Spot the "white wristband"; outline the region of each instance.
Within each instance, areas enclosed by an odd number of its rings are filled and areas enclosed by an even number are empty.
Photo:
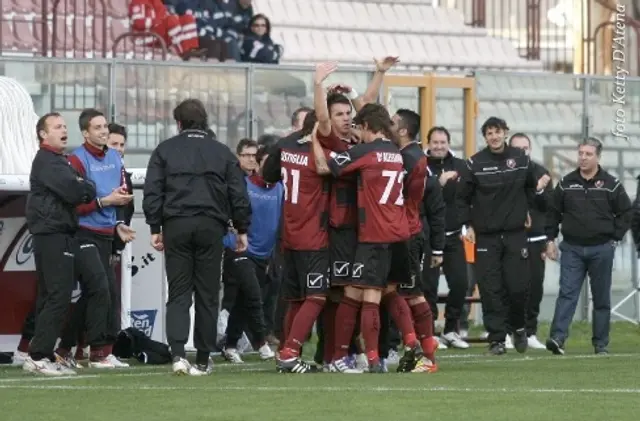
[[[344,95],[351,100],[357,99],[359,95],[355,89],[350,89],[352,90],[348,93]]]

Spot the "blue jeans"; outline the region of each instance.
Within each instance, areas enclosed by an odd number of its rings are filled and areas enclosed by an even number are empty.
[[[592,322],[592,343],[595,348],[605,348],[609,343],[612,274],[615,246],[612,241],[600,245],[583,247],[572,245],[563,241],[559,247],[561,252],[560,261],[560,289],[556,303],[554,316],[551,328],[550,337],[563,345],[569,335],[569,327],[574,316],[583,283],[587,274],[589,275],[590,287],[593,301]]]

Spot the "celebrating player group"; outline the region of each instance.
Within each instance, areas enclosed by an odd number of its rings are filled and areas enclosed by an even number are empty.
[[[305,373],[318,371],[317,367],[302,360],[301,347],[319,317],[323,326],[323,371],[344,373],[386,372],[380,356],[381,312],[388,314],[400,331],[405,350],[398,367],[399,372],[434,372],[438,370],[435,355],[439,343],[433,336],[433,316],[423,294],[421,276],[425,245],[423,229],[425,209],[429,207],[429,197],[425,196],[428,175],[427,158],[416,139],[420,117],[411,110],[400,110],[392,117],[382,105],[374,103],[386,71],[399,61],[395,56],[376,61],[376,72],[366,92],[361,97],[346,85],[323,86],[327,77],[337,69],[335,62],[317,65],[314,80],[314,111],[307,114],[302,129],[280,140],[269,152],[262,172],[267,183],[283,182],[284,188],[283,230],[284,276],[282,294],[289,304],[284,323],[284,342],[280,347],[276,368],[282,372]],[[347,356],[353,336],[358,330],[364,342],[363,351],[367,358],[367,364],[357,364]],[[428,264],[436,267],[443,261],[437,254]]]

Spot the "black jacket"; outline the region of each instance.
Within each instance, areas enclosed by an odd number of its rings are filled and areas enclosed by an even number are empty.
[[[527,197],[528,190],[535,189],[538,181],[535,167],[530,164],[530,158],[521,150],[506,145],[503,153],[498,154],[491,152],[489,148],[485,148],[468,159],[456,193],[456,201],[459,221],[462,225],[470,224],[477,234],[492,234],[511,231],[524,230],[529,205]],[[546,194],[540,194],[537,199],[541,201],[546,200]]]
[[[449,232],[460,230],[462,224],[459,221],[457,209],[455,203],[456,191],[458,183],[457,179],[453,180],[449,180],[442,188],[442,194],[446,208],[446,231]],[[444,158],[433,158],[427,151],[428,159],[428,166],[434,177],[439,178],[443,172],[452,171],[456,171],[459,175],[463,173],[466,166],[465,161],[454,156],[451,152]]]
[[[558,236],[560,224],[564,242],[578,246],[585,246],[605,244],[610,241],[621,241],[631,224],[632,212],[631,202],[621,182],[600,167],[595,176],[589,180],[585,180],[577,169],[563,177],[556,186],[549,204],[546,232],[549,239],[553,240]]]
[[[445,222],[446,206],[443,199],[442,188],[437,177],[433,176],[428,176],[425,186],[425,192],[421,209],[423,220],[423,230],[427,244],[426,249],[431,251],[433,255],[442,255],[445,244]]]
[[[96,187],[89,181],[82,178],[76,170],[72,168],[64,155],[56,153],[45,148],[41,148],[37,153],[33,161],[30,176],[30,192],[28,196],[26,208],[26,216],[28,228],[32,235],[62,233],[74,233],[78,227],[78,218],[75,210],[76,206],[85,203],[89,203],[96,198]]]
[[[538,238],[546,235],[545,227],[546,223],[546,215],[548,207],[548,200],[540,200],[540,196],[536,193],[535,188],[527,190],[527,196],[529,207],[529,213],[531,217],[532,224],[530,229],[528,231],[528,238]],[[536,175],[536,179],[538,179],[545,174],[550,175],[549,171],[543,166],[531,160],[531,164],[534,168],[534,171]],[[551,182],[546,187],[544,193],[545,197],[548,199],[552,196],[553,190],[553,186]]]
[[[124,206],[120,206],[117,210],[117,217],[118,221],[123,221],[125,224],[130,226],[135,210],[134,200],[133,200]],[[118,253],[124,249],[125,244],[116,232],[113,239],[113,254]],[[133,186],[131,178],[132,173],[126,172],[125,170],[124,174],[126,186],[129,193],[133,194]]]
[[[640,176],[637,177],[638,182],[635,200],[634,199],[633,208],[631,222],[631,229],[634,241],[637,249],[640,253]]]
[[[201,215],[215,219],[227,228],[230,219],[238,233],[246,233],[250,223],[251,211],[244,175],[235,156],[227,146],[217,141],[212,132],[197,130],[184,130],[179,134],[159,144],[151,155],[147,169],[144,187],[143,210],[152,234],[161,232],[161,228],[165,221],[174,217],[190,217]]]

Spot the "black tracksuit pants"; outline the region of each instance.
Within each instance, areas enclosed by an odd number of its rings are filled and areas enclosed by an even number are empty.
[[[81,296],[75,306],[70,319],[64,330],[61,338],[60,347],[69,350],[78,344],[78,340],[86,330],[86,345],[100,346],[114,344],[120,329],[120,319],[119,308],[120,298],[116,284],[115,275],[111,261],[113,239],[109,237],[81,229],[78,233],[78,241],[80,245],[80,250],[85,252],[76,266],[82,292]],[[90,295],[84,291],[87,278],[89,283],[99,281],[101,285],[106,281],[109,299],[105,318],[106,324],[104,334],[99,338],[95,335],[88,335],[89,327],[88,312],[95,313],[94,307],[89,306]],[[91,314],[92,319],[99,316]],[[98,258],[100,263],[96,263]]]
[[[69,304],[74,285],[74,267],[77,248],[76,242],[72,235],[66,234],[33,235],[34,256],[38,281],[38,294],[36,308],[36,315],[35,332],[30,344],[29,353],[34,360],[40,360],[44,358],[52,358],[56,342],[59,336],[69,308]]]
[[[489,334],[488,338],[489,342],[503,342],[510,327],[516,330],[525,327],[525,317],[530,278],[529,271],[529,249],[525,230],[519,231],[476,235],[476,254],[475,271],[481,298],[485,328]]]
[[[231,309],[226,332],[226,345],[231,348],[235,348],[244,331],[248,329],[251,333],[253,344],[260,346],[265,343],[265,337],[267,333],[263,305],[263,291],[266,287],[267,278],[266,273],[268,260],[236,253],[227,249],[225,252],[223,272],[225,273],[225,282],[232,283],[236,286],[235,301]]]
[[[545,261],[541,256],[546,248],[546,241],[541,241],[529,242],[529,254],[530,286],[526,317],[526,329],[528,336],[537,335],[538,319],[540,311],[540,306],[543,296],[543,289],[545,270]]]
[[[220,282],[223,248],[223,237],[226,231],[226,226],[216,220],[203,216],[177,217],[165,221],[163,229],[163,238],[165,250],[165,262],[168,286],[168,298],[166,306],[166,330],[167,338],[173,357],[185,357],[185,349],[190,330],[190,310],[195,294],[195,309],[194,344],[198,352],[196,358],[198,364],[207,364],[210,352],[216,351],[216,341]]]
[[[459,325],[468,287],[467,264],[464,253],[464,246],[457,233],[455,233],[446,237],[445,247],[443,251],[443,260],[442,267],[449,289],[445,310],[445,324],[443,333],[459,332]],[[438,318],[438,289],[441,267],[431,268],[430,263],[431,253],[425,255],[425,263],[423,266],[423,291],[426,299],[430,306],[433,316],[434,323]]]

